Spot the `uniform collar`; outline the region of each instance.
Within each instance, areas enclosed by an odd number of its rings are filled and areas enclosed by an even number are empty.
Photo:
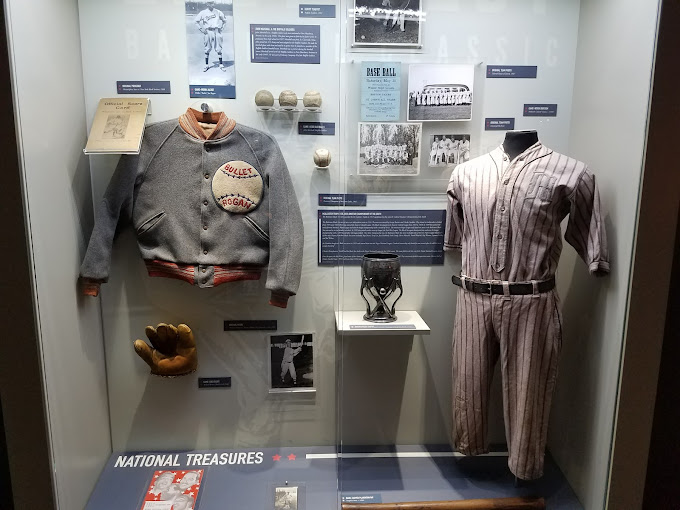
[[[551,154],[553,151],[538,141],[523,152],[516,158],[519,160],[524,160],[524,166],[540,158]],[[498,166],[501,168],[504,161],[504,157],[506,156],[502,143],[498,148],[494,149],[490,154]],[[507,163],[511,163],[509,159]]]
[[[224,112],[207,113],[203,113],[189,107],[184,114],[179,117],[179,125],[186,133],[194,138],[202,140],[218,140],[227,136],[236,127],[236,122],[228,117]],[[215,124],[214,130],[208,136],[200,124]]]

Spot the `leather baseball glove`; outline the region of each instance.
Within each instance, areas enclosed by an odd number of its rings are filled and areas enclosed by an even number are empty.
[[[138,355],[150,366],[152,374],[162,376],[177,376],[186,375],[196,370],[198,362],[195,340],[191,330],[186,324],[180,324],[176,329],[173,325],[161,323],[155,328],[148,326],[144,330],[153,347],[139,339],[134,342],[134,348]]]

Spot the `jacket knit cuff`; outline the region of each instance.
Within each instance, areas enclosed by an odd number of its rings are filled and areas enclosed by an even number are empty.
[[[461,251],[462,249],[462,245],[458,244],[450,244],[444,243],[444,251],[455,251],[453,250]]]
[[[284,291],[271,291],[271,297],[269,301],[269,305],[276,306],[282,308],[287,308],[288,299],[292,295],[288,292]]]
[[[601,276],[609,274],[610,270],[610,264],[606,261],[601,260],[592,262],[589,266],[589,271],[592,275]]]
[[[103,280],[98,280],[87,278],[80,277],[79,281],[82,295],[90,296],[95,297],[99,295],[100,286]]]

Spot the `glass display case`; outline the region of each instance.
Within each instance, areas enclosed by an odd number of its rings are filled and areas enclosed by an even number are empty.
[[[380,504],[514,498],[553,509],[606,508],[645,149],[660,2],[546,0],[340,0],[314,4],[245,0],[76,0],[36,5],[7,0],[5,9],[55,503],[59,509],[142,510],[253,508],[310,510]],[[143,133],[134,134],[127,105],[136,97],[150,100]],[[100,153],[82,153],[101,118]],[[131,138],[131,150],[107,149],[113,141]],[[113,110],[98,110],[102,98]]]

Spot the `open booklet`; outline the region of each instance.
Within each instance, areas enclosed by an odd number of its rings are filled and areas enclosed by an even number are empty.
[[[84,150],[84,154],[139,154],[149,105],[149,98],[102,98],[99,103],[90,132],[87,144]]]
[[[173,470],[171,471],[155,471],[144,497],[140,510],[196,510],[199,492],[205,470]]]

